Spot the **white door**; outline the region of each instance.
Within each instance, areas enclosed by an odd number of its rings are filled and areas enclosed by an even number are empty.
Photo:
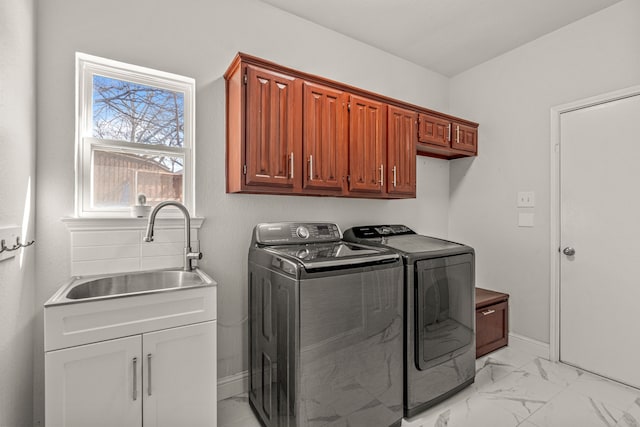
[[[140,335],[126,338],[112,340],[60,350],[47,352],[45,356],[45,387],[46,417],[45,422],[47,427],[114,427],[140,427],[142,420],[141,369],[140,351],[142,342]]]
[[[640,116],[640,96],[634,96],[560,114],[560,167],[560,249],[567,253],[560,253],[560,357],[561,361],[636,387],[640,387],[640,370],[637,365],[640,351],[640,269],[640,134],[638,125]]]
[[[188,326],[169,329],[143,335],[144,387],[143,419],[145,427],[173,427],[178,426],[201,427],[215,427],[217,415],[216,409],[217,401],[216,397],[217,381],[216,368],[217,364],[216,351],[216,321],[211,321]]]

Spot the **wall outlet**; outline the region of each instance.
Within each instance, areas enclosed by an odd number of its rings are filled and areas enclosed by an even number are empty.
[[[532,191],[519,191],[517,197],[517,207],[534,207],[535,205],[535,193]]]

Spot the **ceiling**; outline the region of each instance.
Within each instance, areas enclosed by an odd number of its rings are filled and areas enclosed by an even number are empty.
[[[422,66],[446,76],[452,76],[620,1],[616,0],[261,0],[276,7]]]

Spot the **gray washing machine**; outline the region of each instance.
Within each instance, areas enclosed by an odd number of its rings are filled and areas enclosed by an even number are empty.
[[[405,225],[370,225],[354,227],[345,231],[344,240],[396,250],[402,256],[405,267],[404,390],[404,416],[412,417],[463,389],[474,382],[475,375],[475,254],[471,247],[457,243],[417,234]]]
[[[273,223],[256,225],[248,255],[249,311],[249,403],[264,426],[333,426],[376,427],[399,426],[402,420],[403,316],[403,265],[398,254],[388,249],[343,242],[337,225],[330,223]]]

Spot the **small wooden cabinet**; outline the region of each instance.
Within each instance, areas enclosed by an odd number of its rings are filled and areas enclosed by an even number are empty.
[[[508,303],[509,295],[504,293],[489,290],[480,288],[476,288],[476,358],[480,357],[497,349],[508,345]]]
[[[472,126],[456,122],[452,122],[451,148],[455,150],[463,151],[477,155],[477,126]]]
[[[418,141],[417,148],[418,154],[427,155],[444,158],[454,158],[472,156],[477,155],[477,124],[460,120],[456,120],[440,115],[421,113],[418,118],[419,122]]]

